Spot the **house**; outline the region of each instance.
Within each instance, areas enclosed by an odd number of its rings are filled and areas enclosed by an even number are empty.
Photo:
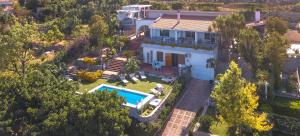
[[[123,6],[121,10],[117,10],[117,17],[120,22],[120,24],[121,28],[125,31],[129,31],[130,34],[135,33],[135,28],[136,20],[139,19],[145,18],[146,14],[146,11],[150,9],[151,5],[126,5],[128,6]],[[133,32],[130,32],[131,31]]]
[[[285,36],[290,44],[290,48],[287,49],[287,53],[289,58],[286,61],[284,67],[284,73],[291,73],[295,72],[299,67],[300,69],[300,33],[296,30],[288,30],[288,31],[285,35]]]
[[[4,12],[11,12],[13,8],[12,5],[13,7],[13,0],[0,0],[0,10],[2,8]]]
[[[289,57],[293,57],[300,56],[300,32],[299,32],[296,30],[289,30],[285,35],[285,36],[290,44],[290,48],[287,51],[287,55],[288,53]]]
[[[165,67],[171,67],[179,69],[183,67],[191,66],[192,76],[197,79],[210,80],[214,79],[215,76],[214,61],[217,57],[218,43],[218,35],[212,28],[213,21],[217,16],[224,15],[230,15],[232,12],[214,12],[192,11],[159,10],[153,10],[147,9],[146,11],[142,9],[143,17],[135,19],[136,35],[138,37],[143,35],[144,39],[141,44],[142,52],[142,61],[147,64],[154,65],[159,64]]]

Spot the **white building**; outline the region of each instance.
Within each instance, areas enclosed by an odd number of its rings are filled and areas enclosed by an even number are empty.
[[[144,63],[153,65],[157,62],[164,66],[171,67],[192,66],[191,68],[192,76],[197,79],[210,80],[214,79],[215,75],[214,63],[217,56],[218,44],[218,35],[212,28],[213,21],[217,16],[224,15],[230,15],[232,12],[214,12],[192,11],[159,10],[150,10],[148,6],[147,10],[142,10],[143,17],[135,19],[136,36],[138,36],[142,33],[144,33],[144,42],[141,44]]]
[[[126,30],[130,29],[135,28],[135,23],[137,19],[145,18],[146,16],[146,11],[150,9],[151,5],[126,5],[128,6],[123,6],[121,10],[117,10],[118,16],[117,14],[118,19],[121,23],[121,26]]]
[[[0,8],[4,9],[3,10],[3,11],[8,12],[10,12],[12,10],[13,0],[0,0]]]

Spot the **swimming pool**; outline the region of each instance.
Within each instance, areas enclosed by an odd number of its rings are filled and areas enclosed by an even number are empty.
[[[100,91],[104,91],[106,90],[110,92],[115,91],[116,91],[117,95],[118,95],[124,98],[126,102],[124,105],[134,108],[140,109],[141,107],[149,101],[154,98],[154,95],[141,92],[134,90],[118,87],[104,84],[100,84],[102,85],[98,86],[90,91],[91,92]]]

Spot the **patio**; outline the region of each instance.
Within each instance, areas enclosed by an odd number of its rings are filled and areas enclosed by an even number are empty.
[[[161,69],[157,70],[153,69],[152,65],[150,64],[146,64],[144,63],[140,65],[141,70],[142,70],[149,74],[150,75],[162,77],[163,76],[170,76],[168,77],[173,76],[171,77],[176,76],[178,75],[178,69],[179,68],[175,67],[162,66]]]

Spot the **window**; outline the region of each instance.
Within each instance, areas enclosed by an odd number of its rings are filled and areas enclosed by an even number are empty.
[[[163,61],[163,52],[159,52],[158,50],[157,55],[157,61]]]
[[[195,32],[186,31],[186,37],[190,37],[189,38],[195,39]]]
[[[215,59],[214,58],[211,58],[207,59],[206,69],[207,68],[214,68],[215,66]]]
[[[211,38],[210,37],[210,33],[205,33],[204,38],[206,40],[210,40]]]
[[[160,36],[164,36],[169,37],[169,30],[160,30]]]
[[[211,34],[211,43],[213,44],[216,42],[216,38],[215,40],[216,36],[215,34]]]

